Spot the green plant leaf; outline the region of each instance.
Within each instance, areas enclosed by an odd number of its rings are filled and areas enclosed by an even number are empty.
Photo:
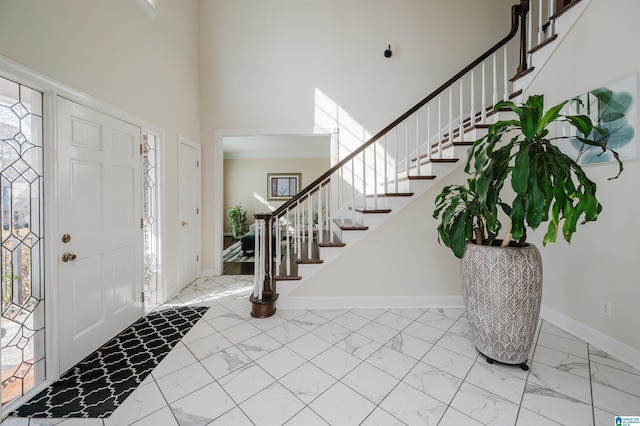
[[[524,195],[527,190],[527,186],[529,179],[529,153],[530,145],[523,145],[515,157],[515,163],[512,175],[511,183],[514,190],[517,194]]]
[[[533,108],[527,107],[523,107],[520,115],[521,123],[521,130],[524,136],[528,140],[533,140],[538,130],[539,116],[539,111]]]
[[[543,245],[547,246],[546,245],[547,243],[554,242],[556,241],[558,226],[557,222],[551,221],[550,220],[547,231],[543,238]]]
[[[511,230],[511,235],[514,240],[519,241],[522,239],[525,234],[524,224],[526,211],[525,206],[525,200],[523,196],[517,195],[515,199],[512,204],[512,208],[510,217],[512,225]]]
[[[549,109],[543,116],[540,122],[540,128],[537,130],[542,130],[552,122],[559,118],[561,109],[566,105],[568,101],[565,101]]]
[[[576,115],[574,116],[565,116],[566,120],[570,122],[579,132],[586,136],[590,135],[593,129],[593,125],[589,117],[585,115]]]

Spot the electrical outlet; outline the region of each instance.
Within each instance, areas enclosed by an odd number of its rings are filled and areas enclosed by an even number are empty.
[[[612,317],[612,303],[608,301],[602,300],[600,303],[600,310],[601,314],[608,317]]]

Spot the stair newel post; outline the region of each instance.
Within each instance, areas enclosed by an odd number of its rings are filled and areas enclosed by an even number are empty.
[[[529,11],[529,6],[530,0],[521,0],[520,8],[519,12],[521,37],[520,38],[520,62],[518,67],[517,74],[522,74],[528,70],[527,58],[528,54],[527,43],[527,15]]]
[[[274,216],[270,213],[260,213],[255,215],[256,227],[256,238],[255,242],[256,246],[256,259],[255,284],[254,291],[250,298],[252,305],[251,312],[251,316],[257,318],[264,318],[272,316],[276,312],[275,302],[279,296],[275,291],[275,282],[272,278],[271,265],[272,254],[271,253],[271,230],[274,220]]]

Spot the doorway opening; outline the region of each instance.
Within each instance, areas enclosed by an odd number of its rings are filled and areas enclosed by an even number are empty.
[[[332,134],[328,133],[315,134],[232,135],[222,137],[223,151],[223,209],[224,219],[223,230],[222,275],[250,275],[254,274],[253,241],[252,234],[255,214],[273,211],[284,203],[286,199],[272,200],[269,196],[269,189],[268,175],[279,174],[300,175],[300,188],[304,188],[331,167],[331,148]],[[246,211],[248,230],[234,239],[229,220],[229,213],[232,208],[238,205]]]

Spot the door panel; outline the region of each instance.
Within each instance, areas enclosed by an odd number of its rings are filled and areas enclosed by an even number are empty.
[[[181,288],[200,276],[200,263],[199,259],[200,253],[200,191],[201,179],[199,166],[200,162],[200,147],[192,143],[182,140],[179,145],[179,156],[180,162],[179,177],[179,284]]]
[[[64,372],[142,316],[142,263],[143,253],[141,224],[142,212],[142,188],[140,147],[140,129],[134,126],[62,98],[58,98],[58,173],[60,206],[58,224],[60,234],[69,234],[72,238],[67,244],[58,239],[59,269],[60,335],[60,371]],[[74,254],[75,258],[65,262],[61,257],[65,253]]]

